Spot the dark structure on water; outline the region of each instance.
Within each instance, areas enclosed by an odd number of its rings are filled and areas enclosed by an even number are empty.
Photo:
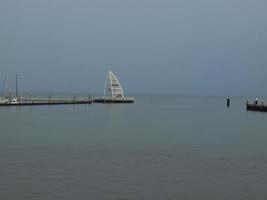
[[[230,97],[228,97],[227,100],[227,107],[230,107]]]
[[[256,100],[252,103],[250,103],[247,101],[246,105],[246,109],[249,111],[254,111],[263,112],[267,112],[267,105],[265,104],[264,103],[264,102],[259,103],[258,100]]]

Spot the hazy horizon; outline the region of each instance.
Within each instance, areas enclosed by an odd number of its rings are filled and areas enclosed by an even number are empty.
[[[157,1],[147,0],[142,1],[132,0],[93,0],[89,1],[83,0],[72,1],[68,0],[51,0],[43,1],[37,0],[11,1],[5,0],[0,2],[0,88],[5,75],[9,73],[9,82],[11,89],[14,85],[15,73],[19,74],[21,91],[79,93],[89,93],[102,94],[106,73],[110,69],[117,75],[123,86],[126,94],[141,94],[206,95],[267,96],[266,66],[267,56],[266,20],[267,16],[267,1],[234,0],[230,1],[208,0],[176,0]]]

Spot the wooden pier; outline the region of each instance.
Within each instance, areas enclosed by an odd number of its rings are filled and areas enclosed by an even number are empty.
[[[34,106],[51,105],[66,105],[85,104],[90,104],[94,103],[94,99],[87,98],[79,99],[74,98],[72,99],[53,99],[50,97],[47,99],[30,99],[32,98],[21,99],[20,101],[16,102],[12,102],[0,103],[0,107],[20,106]]]
[[[73,98],[63,99],[54,99],[50,96],[47,98],[23,98],[16,102],[9,101],[7,102],[0,102],[0,107],[27,106],[33,106],[52,105],[66,105],[85,104],[99,103],[120,104],[125,104],[134,103],[134,99],[133,97],[115,98],[93,98],[87,97],[89,98],[78,98],[74,96]]]
[[[247,101],[246,105],[246,109],[249,111],[254,111],[263,112],[267,112],[267,105],[262,102],[260,103],[256,102],[252,103],[250,103]]]

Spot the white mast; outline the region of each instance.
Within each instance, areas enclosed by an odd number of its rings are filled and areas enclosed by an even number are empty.
[[[119,81],[115,75],[110,71],[109,70],[105,81],[104,91],[104,95],[105,97],[114,98],[124,98],[124,95],[123,90]]]
[[[9,85],[8,81],[9,83],[8,79],[8,75],[6,74],[4,78],[2,89],[1,93],[2,97],[8,97],[9,95]]]

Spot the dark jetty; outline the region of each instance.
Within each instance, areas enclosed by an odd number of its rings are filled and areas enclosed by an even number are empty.
[[[256,101],[252,103],[250,103],[247,101],[246,105],[246,109],[249,111],[254,111],[263,112],[267,112],[267,105],[263,103],[264,102],[259,103]]]

